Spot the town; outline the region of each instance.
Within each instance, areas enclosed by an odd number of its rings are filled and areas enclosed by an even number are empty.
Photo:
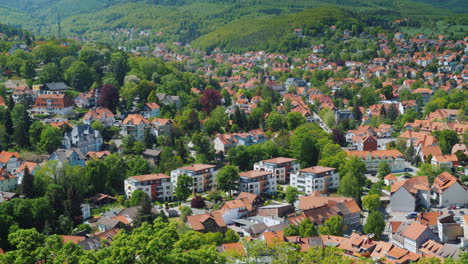
[[[276,259],[288,263],[299,263],[300,257],[290,252],[303,252],[302,259],[313,258],[310,249],[322,248],[323,253],[352,261],[406,264],[435,258],[438,264],[448,259],[465,263],[468,259],[468,125],[467,113],[468,83],[468,37],[455,41],[446,36],[411,35],[400,33],[356,34],[348,30],[341,32],[332,24],[327,30],[348,46],[374,46],[332,61],[326,57],[336,50],[324,43],[316,43],[302,56],[254,51],[241,54],[226,53],[219,49],[204,53],[181,43],[163,44],[127,51],[94,45],[60,41],[36,41],[33,46],[17,34],[0,33],[0,37],[8,43],[14,42],[0,57],[3,82],[0,88],[0,260],[10,264],[21,253],[38,263],[44,257],[21,243],[22,239],[56,234],[77,252],[102,252],[112,255],[114,246],[129,242],[131,230],[156,233],[162,237],[178,230],[189,244],[189,233],[195,231],[231,263],[275,263]],[[143,251],[140,256],[128,256],[130,262],[147,257]],[[304,33],[301,28],[290,33],[299,39]],[[217,256],[212,259],[204,255],[209,263],[221,263]],[[300,263],[317,263],[309,260]]]

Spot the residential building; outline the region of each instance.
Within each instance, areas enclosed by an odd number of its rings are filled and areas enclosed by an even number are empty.
[[[374,137],[370,135],[367,135],[363,136],[354,136],[352,140],[353,147],[358,151],[373,151],[377,150],[377,139]]]
[[[4,168],[0,168],[0,192],[7,192],[9,191],[16,190],[18,183],[18,178],[9,172]]]
[[[180,106],[180,98],[181,97],[177,96],[168,95],[164,93],[156,93],[158,103],[165,105],[173,105],[177,108],[181,107]]]
[[[216,170],[214,165],[200,164],[193,164],[193,165],[182,167],[171,171],[171,180],[174,185],[177,185],[178,176],[184,174],[192,178],[193,178],[193,192],[202,192],[212,190],[215,186],[215,177],[218,171]]]
[[[395,245],[402,248],[406,249],[414,253],[420,253],[419,250],[424,243],[429,240],[433,240],[437,241],[437,236],[433,233],[429,227],[425,225],[418,222],[413,222],[410,224],[406,223],[402,223],[395,232],[391,234],[391,242]]]
[[[24,161],[16,171],[17,172],[13,173],[14,175],[18,177],[18,184],[21,184],[24,176],[25,168],[27,167],[30,174],[33,175],[34,175],[39,168],[38,163],[32,162],[30,162]]]
[[[443,172],[435,178],[434,182],[432,186],[432,199],[436,200],[439,207],[445,207],[453,205],[461,205],[468,204],[468,187],[466,186],[456,177],[447,172]]]
[[[83,124],[85,125],[78,125],[73,128],[71,132],[65,133],[62,142],[62,144],[66,149],[77,148],[83,153],[87,153],[91,151],[100,151],[103,144],[103,139],[99,131],[95,130],[89,125]]]
[[[244,133],[238,133],[218,134],[214,140],[214,148],[217,153],[227,154],[227,151],[231,148],[240,145],[248,146],[264,142],[268,139],[262,129],[257,129]]]
[[[158,117],[160,114],[160,108],[161,108],[157,103],[153,102],[149,102],[142,106],[140,113],[144,118],[148,119],[152,117]]]
[[[393,149],[389,150],[364,151],[348,151],[347,154],[353,156],[357,157],[362,160],[365,164],[368,172],[373,173],[377,172],[379,164],[382,162],[387,162],[389,165],[392,173],[405,171],[404,170],[406,166],[405,161],[402,154],[398,150]]]
[[[258,195],[263,194],[275,195],[276,193],[277,181],[272,172],[265,171],[261,171],[251,170],[253,171],[241,172],[240,175],[240,191],[254,194]]]
[[[458,243],[460,238],[464,236],[464,231],[462,225],[454,220],[454,216],[451,214],[446,214],[437,218],[438,238],[441,242],[448,243]]]
[[[450,169],[458,166],[459,163],[458,158],[456,155],[440,155],[436,156],[433,156],[431,160],[431,164],[435,165],[441,168],[445,168]]]
[[[444,260],[445,259],[450,258],[455,259],[459,259],[459,257],[460,251],[458,246],[457,245],[449,244],[440,244],[433,240],[428,240],[423,244],[419,250],[421,254],[425,257],[430,258],[436,258]]]
[[[90,109],[84,116],[83,118],[84,124],[91,125],[93,121],[98,120],[105,126],[108,127],[113,126],[115,122],[114,114],[107,108],[102,107],[98,107],[96,108]]]
[[[58,161],[58,162],[61,167],[65,163],[67,163],[72,166],[80,166],[84,167],[85,166],[86,158],[84,154],[80,150],[76,148],[71,148],[73,149],[58,149],[50,155],[49,160],[54,160]]]
[[[86,204],[84,203],[80,205],[81,210],[82,214],[82,220],[85,220],[91,217],[91,209],[89,204]]]
[[[68,86],[63,82],[54,82],[52,83],[47,83],[43,85],[40,89],[40,92],[44,94],[55,94],[64,93],[68,90]]]
[[[151,122],[151,124],[153,128],[153,134],[157,137],[161,136],[159,135],[164,135],[169,136],[172,134],[172,130],[174,125],[174,121],[170,119],[158,118],[154,118]]]
[[[295,159],[280,157],[271,159],[263,160],[254,164],[254,170],[260,170],[265,171],[272,172],[274,177],[277,179],[278,183],[288,183],[290,178],[290,174],[296,172],[300,169],[300,163]]]
[[[72,98],[65,94],[41,94],[36,98],[32,109],[31,110],[31,114],[36,114],[55,115],[53,114],[62,115],[66,115],[72,113],[73,109],[74,102]]]
[[[173,184],[170,176],[160,173],[152,174],[134,176],[130,177],[124,181],[124,185],[126,197],[129,199],[135,190],[142,190],[153,200],[165,201],[169,201],[173,199]]]
[[[144,138],[145,129],[148,127],[149,121],[139,114],[129,114],[123,121],[121,129],[121,135],[124,136],[131,136],[136,140],[141,142]]]
[[[221,212],[217,211],[204,214],[187,216],[187,224],[195,231],[206,233],[213,232],[211,233],[219,232],[223,233],[227,231],[227,227],[223,220]]]
[[[326,193],[332,190],[337,190],[339,185],[339,175],[336,168],[317,166],[312,167],[300,170],[295,173],[291,173],[290,185],[297,188],[298,190],[307,194],[311,194],[315,191],[318,191],[322,193]]]
[[[258,216],[270,217],[275,219],[282,218],[290,214],[295,212],[294,207],[293,205],[289,204],[271,204],[269,205],[263,206],[258,209]]]
[[[410,179],[394,182],[391,186],[390,209],[394,212],[414,212],[417,206],[421,206],[425,208],[430,208],[430,189],[428,180],[427,176],[418,176]]]
[[[0,166],[1,168],[5,168],[6,170],[7,171],[14,174],[16,171],[20,166],[22,162],[20,156],[21,155],[17,152],[13,152],[4,151],[0,152]]]

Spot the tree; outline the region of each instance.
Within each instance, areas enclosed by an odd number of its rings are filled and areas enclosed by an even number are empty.
[[[202,109],[206,114],[210,114],[212,110],[216,108],[217,106],[221,105],[221,101],[222,97],[220,93],[217,90],[209,88],[204,90],[202,95],[200,99],[200,104],[202,105]]]
[[[50,125],[46,125],[42,131],[41,132],[40,141],[37,146],[38,150],[42,151],[41,152],[50,154],[51,153],[61,146],[62,143],[61,140],[63,136],[62,131],[58,128],[54,127]]]
[[[100,88],[100,96],[98,100],[98,104],[99,106],[108,108],[111,111],[115,113],[117,107],[119,103],[119,94],[118,90],[115,86],[108,84],[104,85]]]
[[[39,81],[42,83],[48,83],[62,81],[62,74],[59,67],[58,67],[56,63],[47,63],[43,68],[39,74]]]
[[[224,235],[224,243],[235,243],[239,241],[239,236],[234,230],[229,228]]]
[[[192,197],[191,204],[191,208],[196,208],[200,209],[205,207],[205,200],[202,196],[198,195],[195,195],[193,199]]]
[[[318,232],[316,227],[315,226],[309,218],[307,218],[299,224],[299,234],[301,238],[311,237],[314,236],[318,236]]]
[[[362,192],[362,185],[358,184],[359,180],[358,177],[350,172],[349,171],[346,175],[341,178],[338,191],[339,191],[339,193],[347,197],[352,197],[359,205]]]
[[[380,195],[376,194],[370,194],[363,197],[363,199],[362,204],[364,209],[370,212],[376,211],[379,207],[380,208],[381,203],[380,202]]]
[[[295,129],[306,122],[306,119],[301,113],[297,112],[289,112],[286,117],[286,122],[289,130],[293,130]]]
[[[290,150],[293,157],[297,159],[301,162],[302,167],[307,167],[315,165],[317,163],[319,152],[317,145],[317,138],[310,128],[303,126],[299,126],[294,132],[290,139]]]
[[[143,197],[147,194],[144,191],[140,190],[135,190],[132,194],[130,198],[130,202],[129,203],[130,207],[132,207],[140,205],[142,203]]]
[[[444,171],[444,169],[432,164],[426,164],[422,163],[420,167],[418,173],[417,171],[417,176],[427,176],[428,178],[429,184],[432,185],[434,181],[434,179]]]
[[[216,176],[217,188],[229,193],[230,197],[231,195],[232,190],[237,190],[240,176],[239,175],[239,170],[237,167],[233,166],[223,166],[225,167],[221,168]]]
[[[193,180],[194,179],[190,177],[185,174],[178,175],[177,182],[174,193],[177,198],[184,201],[189,197],[192,192]]]
[[[7,108],[5,112],[5,115],[3,120],[4,122],[5,130],[8,135],[12,135],[14,130],[13,129],[13,125],[11,117],[11,112],[10,108]]]
[[[284,126],[283,117],[282,115],[276,112],[271,112],[265,122],[265,128],[273,131],[277,131],[281,130]]]
[[[283,235],[286,236],[299,236],[299,226],[293,225],[291,224],[283,230]]]
[[[368,234],[374,234],[374,236],[377,240],[380,239],[380,236],[383,232],[385,228],[385,222],[381,213],[377,211],[373,211],[375,212],[370,213],[367,219],[367,221],[363,228],[363,231]]]
[[[299,192],[297,188],[293,187],[288,185],[286,188],[285,197],[287,202],[293,205],[297,200],[298,198]]]
[[[21,192],[25,197],[30,198],[34,198],[34,189],[35,191],[34,184],[34,177],[29,171],[28,167],[25,167],[22,181],[21,186]]]
[[[125,76],[129,69],[127,58],[128,56],[123,52],[116,52],[111,54],[111,59],[109,67],[110,71],[121,86],[123,84]]]
[[[343,226],[342,217],[340,216],[331,216],[329,219],[324,222],[324,225],[319,227],[319,234],[324,235],[343,236],[344,232],[343,230]]]
[[[11,115],[13,123],[13,135],[15,139],[18,146],[23,148],[29,146],[29,135],[30,119],[29,114],[25,106],[21,104],[16,104],[13,109]]]
[[[150,197],[145,193],[144,194],[140,202],[140,207],[138,210],[136,218],[134,224],[137,227],[141,226],[144,223],[151,223],[155,218],[155,217],[152,211],[152,206]]]
[[[439,145],[441,149],[443,154],[448,155],[446,154],[451,154],[452,147],[456,144],[458,143],[459,139],[457,134],[456,131],[447,129],[440,131],[436,131],[433,133],[439,142]]]
[[[181,214],[180,215],[180,220],[184,222],[186,221],[186,217],[192,214],[192,211],[190,207],[186,206],[182,206],[180,210]]]
[[[94,80],[94,74],[84,62],[80,61],[72,62],[72,65],[66,70],[65,74],[65,79],[70,86],[81,92],[88,91],[89,87],[93,84]]]
[[[41,139],[41,135],[43,128],[44,130],[44,125],[43,123],[39,121],[35,121],[30,127],[29,132],[30,141],[30,145],[35,147],[37,151],[38,149],[39,151],[39,147],[38,145]]]
[[[379,163],[378,169],[377,172],[377,177],[382,180],[384,177],[391,173],[391,169],[388,163],[384,161],[384,162]]]

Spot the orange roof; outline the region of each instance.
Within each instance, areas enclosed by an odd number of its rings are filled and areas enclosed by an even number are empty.
[[[16,178],[16,177],[4,169],[4,168],[0,168],[0,181],[3,180],[11,179],[12,178]]]
[[[4,250],[1,248],[0,249],[0,255],[5,254]],[[0,97],[1,97],[1,96],[0,95]]]
[[[217,166],[205,164],[192,164],[194,165],[185,166],[178,169],[184,170],[195,171],[200,171],[212,168],[214,168]]]
[[[437,218],[443,215],[443,212],[422,212],[418,214],[415,220],[425,225],[437,225]]]
[[[21,172],[27,167],[30,173],[31,172],[32,172],[38,164],[38,163],[33,162],[29,162],[25,161],[25,163],[24,161],[16,171],[17,172]]]
[[[241,178],[242,177],[254,178],[270,175],[273,173],[271,172],[256,170],[250,170],[252,171],[242,172],[239,174]]]
[[[347,154],[353,156],[360,158],[365,158],[369,155],[373,158],[392,157],[394,158],[403,157],[403,156],[400,151],[393,149],[389,150],[385,150],[365,151],[347,151]]]
[[[397,247],[393,247],[387,254],[387,255],[397,259],[399,259],[406,255],[410,251]]]
[[[123,124],[126,125],[128,124],[139,125],[143,123],[144,124],[149,124],[149,121],[144,118],[144,117],[139,114],[130,114],[123,120]]]
[[[401,181],[394,182],[391,186],[391,193],[393,193],[397,191],[402,187],[406,189],[409,193],[416,194],[418,191],[423,190],[430,190],[429,184],[427,176],[417,176],[410,179]]]
[[[428,228],[429,227],[418,222],[413,222],[405,231],[403,234],[403,236],[408,238],[412,240],[417,240]]]
[[[402,223],[403,222],[397,221],[391,221],[390,223],[391,231],[394,232],[395,232]]]
[[[156,173],[154,174],[150,174],[134,176],[130,177],[131,178],[138,181],[149,181],[163,179],[170,179],[171,177],[165,174],[161,173]]]
[[[267,245],[268,246],[272,246],[276,244],[284,241],[283,231],[274,231],[270,232],[265,232],[263,233],[264,239]]]
[[[318,174],[330,171],[336,170],[336,168],[329,167],[317,166],[313,166],[315,167],[311,167],[300,170],[302,172],[310,173],[314,173]]]
[[[203,223],[209,219],[213,219],[218,226],[221,227],[227,226],[226,225],[222,217],[221,212],[217,211],[212,211],[214,212],[198,215],[187,216],[187,221],[191,227],[193,229],[196,231],[200,231],[205,230]]]
[[[88,120],[95,119],[110,118],[114,117],[114,114],[107,108],[102,107],[98,107],[98,108],[91,109],[84,115],[83,119]]]
[[[437,156],[442,155],[442,152],[439,146],[423,146],[422,148],[421,146],[421,151],[423,154],[425,158],[430,155],[433,156]]]
[[[433,185],[433,187],[438,193],[442,193],[443,192],[454,184],[458,182],[459,184],[463,186],[463,185],[459,180],[458,178],[445,171],[443,172],[435,178]]]
[[[88,151],[90,152],[86,153],[86,156],[93,158],[95,158],[99,159],[105,156],[108,156],[112,154],[110,152],[106,150],[107,151]]]
[[[70,242],[76,244],[77,244],[82,241],[86,239],[86,237],[82,236],[73,236],[63,235],[61,236],[64,243],[66,243]]]
[[[393,174],[389,174],[385,176],[384,179],[389,180],[397,180],[396,176],[393,175]]]
[[[12,157],[16,157],[18,159],[20,158],[20,154],[18,152],[14,152],[2,151],[0,154],[0,163],[7,163]]]
[[[279,164],[295,161],[296,159],[289,158],[283,157],[278,157],[274,158],[265,160],[263,160],[263,162],[268,163]]]
[[[146,103],[146,107],[147,106],[151,109],[157,109],[161,108],[157,103],[153,102],[148,102],[150,103]]]
[[[112,219],[117,220],[121,222],[126,225],[129,225],[130,223],[130,222],[125,216],[121,215],[113,217],[112,218]]]
[[[244,248],[242,243],[229,243],[225,244],[222,244],[222,248],[223,247],[225,251],[241,255],[245,254],[244,253]]]
[[[344,197],[330,197],[310,196],[301,196],[299,199],[299,209],[304,210],[312,208],[321,207],[319,206],[328,205],[331,201],[331,203],[335,204],[339,202],[345,202],[350,200],[354,200],[352,198]]]
[[[362,212],[361,211],[361,210],[358,205],[354,200],[355,199],[350,199],[352,200],[345,201],[344,203],[348,210],[351,214],[356,213]]]

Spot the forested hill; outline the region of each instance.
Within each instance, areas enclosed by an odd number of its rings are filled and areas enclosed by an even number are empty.
[[[60,33],[68,37],[86,37],[93,40],[98,40],[109,44],[128,43],[129,38],[125,39],[117,29],[134,29],[137,33],[143,30],[151,33],[149,37],[141,38],[135,37],[139,42],[135,46],[148,44],[152,42],[171,42],[194,43],[196,47],[209,48],[213,47],[207,42],[213,42],[227,48],[231,47],[236,49],[251,48],[248,44],[258,39],[264,47],[276,46],[280,29],[286,32],[297,26],[313,26],[312,21],[319,21],[321,25],[329,25],[331,21],[338,24],[342,22],[344,29],[346,24],[366,25],[362,18],[377,21],[384,19],[388,22],[408,17],[415,21],[426,21],[434,17],[449,16],[453,14],[449,9],[463,10],[463,5],[456,6],[458,0],[452,0],[446,5],[437,0],[281,0],[145,0],[18,0],[12,1],[0,0],[0,21],[30,30],[39,35],[52,35],[56,36]],[[331,6],[343,8],[336,11],[316,8]],[[326,10],[323,15],[316,11],[304,11],[309,9]],[[220,40],[216,34],[224,36],[230,41]],[[345,22],[340,16],[352,19]],[[59,32],[58,20],[62,26]],[[281,40],[286,40],[283,35]]]

